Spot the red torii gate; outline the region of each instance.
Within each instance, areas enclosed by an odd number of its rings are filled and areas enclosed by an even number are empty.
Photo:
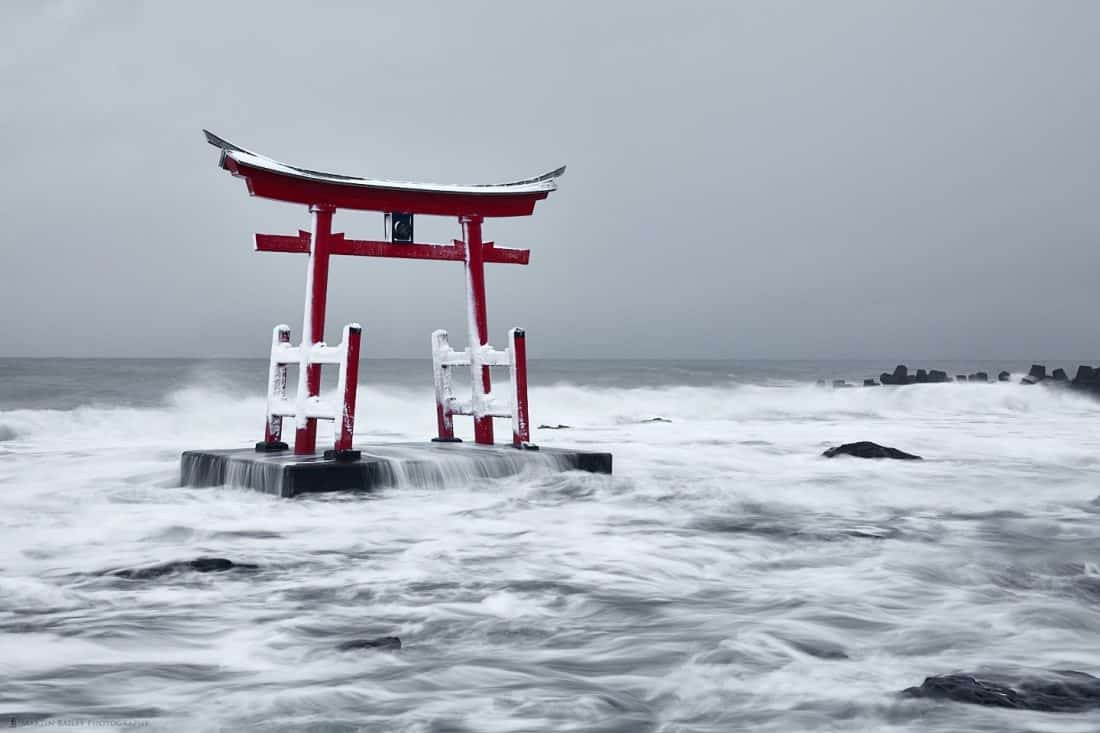
[[[536,202],[549,196],[566,167],[533,178],[501,184],[443,185],[358,178],[297,168],[254,153],[203,130],[208,142],[221,149],[220,166],[246,182],[250,195],[309,206],[314,220],[313,232],[299,231],[297,235],[255,234],[256,251],[303,253],[309,255],[302,344],[297,350],[289,346],[289,328],[277,326],[273,340],[270,390],[277,390],[281,379],[283,398],[269,401],[265,438],[257,450],[282,450],[288,448],[281,440],[282,416],[296,415],[295,454],[313,454],[316,449],[316,421],[319,417],[338,421],[335,457],[357,457],[352,448],[360,328],[356,325],[346,327],[343,350],[324,347],[329,258],[332,254],[466,262],[469,348],[463,353],[450,349],[445,331],[433,333],[438,433],[437,441],[454,441],[451,415],[472,414],[477,444],[493,444],[492,417],[512,417],[514,446],[526,447],[530,438],[527,399],[525,332],[512,328],[507,352],[497,351],[488,346],[484,263],[529,264],[529,250],[499,248],[481,238],[484,218],[532,215]],[[353,240],[332,231],[333,214],[338,208],[383,212],[388,216],[420,214],[458,217],[464,237],[448,245],[378,240]],[[344,401],[341,414],[324,415],[318,406],[322,363],[341,364],[339,396]],[[511,366],[512,413],[504,413],[491,399],[490,366]],[[450,393],[449,367],[471,366],[474,395],[469,403],[458,402]],[[299,383],[307,392],[292,412],[285,401],[286,364],[298,362],[302,367]]]

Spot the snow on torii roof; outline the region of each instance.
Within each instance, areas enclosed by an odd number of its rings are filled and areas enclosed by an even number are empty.
[[[220,165],[235,176],[245,178],[251,195],[310,205],[329,205],[337,208],[444,215],[519,216],[532,214],[536,201],[543,199],[556,188],[556,179],[566,172],[564,166],[536,177],[506,183],[488,184],[435,184],[362,178],[315,171],[285,164],[247,150],[204,130],[207,141],[222,150]]]

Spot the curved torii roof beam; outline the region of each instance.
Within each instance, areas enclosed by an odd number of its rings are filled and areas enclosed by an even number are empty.
[[[207,142],[221,149],[220,166],[234,175],[245,179],[251,195],[288,202],[337,208],[390,212],[406,212],[434,215],[499,217],[531,215],[536,203],[557,188],[555,180],[566,172],[564,166],[536,177],[498,184],[435,184],[362,178],[315,171],[288,165],[250,151],[204,130]]]

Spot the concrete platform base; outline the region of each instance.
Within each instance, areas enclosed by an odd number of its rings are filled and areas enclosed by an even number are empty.
[[[347,490],[368,490],[381,487],[406,485],[443,487],[474,478],[498,478],[517,474],[530,467],[556,471],[577,470],[608,474],[612,473],[612,454],[553,448],[520,450],[507,446],[484,446],[468,443],[405,443],[356,447],[361,451],[360,459],[351,461],[325,459],[322,455],[297,456],[290,451],[267,453],[246,449],[186,451],[181,457],[181,481],[184,486],[235,485],[285,497],[306,493]]]

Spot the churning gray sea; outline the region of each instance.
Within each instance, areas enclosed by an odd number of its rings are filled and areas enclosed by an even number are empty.
[[[787,362],[532,362],[533,423],[570,426],[534,432],[536,443],[613,451],[615,475],[529,473],[504,480],[466,476],[445,487],[399,485],[368,495],[342,493],[287,500],[235,488],[179,488],[178,461],[182,449],[245,447],[261,438],[265,362],[98,361],[0,359],[0,724],[67,730],[246,731],[777,731],[1100,731],[1100,713],[1041,713],[908,698],[897,693],[933,674],[1005,667],[1100,670],[1100,400],[1015,383],[922,385],[841,390],[816,388],[813,380],[873,376],[893,363]],[[368,442],[430,438],[435,424],[429,364],[381,360],[363,365],[358,437]],[[258,566],[256,570],[127,578],[109,571],[215,556]],[[922,463],[820,458],[826,446],[869,439],[924,456]],[[347,640],[400,636],[401,650],[339,649]],[[932,364],[952,373],[1027,364]]]

